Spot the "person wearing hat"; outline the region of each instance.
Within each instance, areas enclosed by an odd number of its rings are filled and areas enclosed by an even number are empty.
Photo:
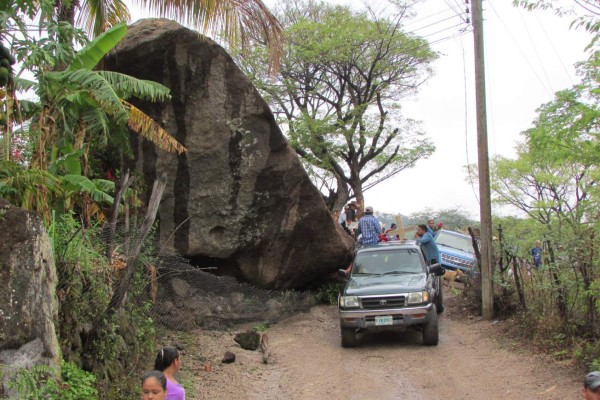
[[[381,226],[379,222],[375,216],[373,216],[373,207],[369,206],[365,208],[365,214],[358,222],[358,228],[357,237],[362,234],[362,240],[361,242],[363,246],[368,245],[373,245],[378,243],[379,239],[379,235],[381,231]]]
[[[594,371],[587,374],[584,380],[582,392],[584,400],[600,400],[600,371]]]

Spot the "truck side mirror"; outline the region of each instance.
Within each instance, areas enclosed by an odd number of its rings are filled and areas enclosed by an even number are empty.
[[[444,275],[445,271],[445,270],[441,264],[437,263],[434,264],[428,267],[429,274],[430,273],[432,273],[436,275],[436,276],[440,276]]]
[[[343,278],[341,279],[347,280],[348,278],[348,272],[344,269],[339,269],[338,272],[338,277]]]

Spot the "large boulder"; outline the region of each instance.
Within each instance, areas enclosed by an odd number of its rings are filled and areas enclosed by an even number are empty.
[[[56,368],[60,366],[60,350],[54,324],[57,318],[58,304],[56,293],[57,277],[51,244],[42,222],[38,215],[10,205],[4,200],[0,200],[0,362],[3,380],[0,389],[0,395],[6,382],[14,375],[16,370],[42,364]]]
[[[179,156],[164,153],[142,138],[133,137],[136,169],[142,173],[148,185],[163,171],[168,171],[169,181],[159,210],[161,244],[187,257],[218,263],[226,272],[263,287],[280,289],[299,287],[324,274],[348,264],[354,244],[331,217],[319,192],[310,181],[297,155],[290,147],[278,127],[270,110],[255,88],[222,47],[211,40],[174,22],[160,19],[141,20],[131,26],[126,37],[105,60],[105,68],[163,84],[171,89],[172,100],[162,104],[134,103],[161,124],[187,148],[187,152]]]

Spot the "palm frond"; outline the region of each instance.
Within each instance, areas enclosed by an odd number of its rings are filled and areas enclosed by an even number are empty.
[[[96,107],[89,107],[84,109],[80,115],[81,119],[85,125],[90,137],[94,137],[101,136],[106,137],[110,135],[110,122],[108,119],[106,114],[100,109]]]
[[[283,29],[276,18],[261,0],[134,0],[138,5],[149,8],[150,12],[156,15],[176,20],[188,25],[193,26],[204,33],[211,32],[221,33],[230,43],[235,44],[240,43],[244,46],[251,36],[264,38],[269,47],[271,66],[277,72],[279,65],[279,60],[283,53]]]
[[[127,112],[120,99],[111,86],[98,72],[85,69],[79,69],[77,70],[67,70],[59,72],[52,72],[48,73],[48,78],[58,80],[62,84],[75,90],[84,92],[96,101],[106,114],[114,118],[117,123],[126,123],[128,117]]]
[[[91,70],[99,63],[101,59],[121,41],[127,32],[127,26],[123,23],[112,27],[100,35],[78,52],[67,70],[72,71],[83,69]]]
[[[150,141],[161,149],[168,152],[181,154],[185,152],[186,148],[178,142],[178,141],[146,114],[131,104],[123,100],[123,102],[129,109],[129,115],[128,126],[136,133]]]
[[[41,109],[41,103],[27,100],[16,100],[14,106],[13,115],[17,115],[17,122],[26,121],[32,118],[38,114]]]
[[[170,99],[170,89],[156,82],[138,79],[131,76],[116,72],[110,71],[98,71],[99,74],[111,85],[120,98],[126,100],[131,97],[135,97],[144,100],[148,100],[153,102],[160,101],[165,101]]]
[[[122,22],[129,23],[132,18],[125,3],[121,0],[83,0],[80,4],[80,8],[76,23],[79,26],[83,27],[90,37],[96,37],[106,30]]]
[[[15,91],[24,92],[36,87],[37,83],[37,82],[20,77],[15,77],[14,80],[14,87]]]
[[[89,193],[91,199],[96,203],[105,203],[112,204],[114,198],[101,189],[100,185],[98,186],[90,179],[82,175],[77,175],[69,174],[60,177],[60,180],[65,190],[65,191],[77,194]]]

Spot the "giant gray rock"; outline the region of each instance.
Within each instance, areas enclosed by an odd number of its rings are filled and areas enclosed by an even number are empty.
[[[105,68],[163,84],[171,89],[171,100],[163,104],[132,101],[142,110],[151,116],[188,149],[180,156],[163,152],[144,139],[134,136],[133,141],[137,171],[141,172],[150,188],[155,177],[164,171],[168,172],[169,182],[159,209],[161,245],[174,250],[184,256],[217,264],[224,272],[263,287],[279,289],[300,287],[324,274],[346,266],[350,260],[353,242],[331,217],[319,192],[310,181],[296,153],[291,149],[275,121],[272,113],[253,85],[222,47],[211,40],[174,22],[161,19],[141,20],[130,27],[126,37],[105,60]]]
[[[44,364],[56,368],[60,367],[60,348],[55,330],[58,308],[58,302],[56,294],[57,277],[51,244],[40,217],[36,214],[11,205],[0,198],[0,370],[3,381],[0,387],[0,395],[6,383],[18,369]]]

